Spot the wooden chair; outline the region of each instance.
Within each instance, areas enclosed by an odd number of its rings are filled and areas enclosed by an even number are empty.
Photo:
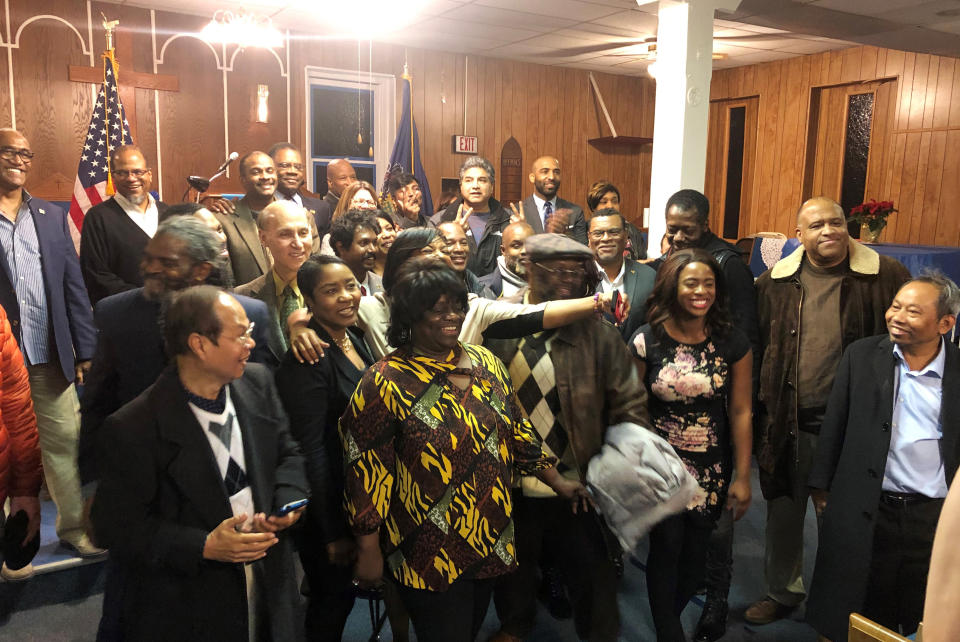
[[[848,642],[909,642],[908,638],[904,637],[881,625],[857,613],[851,613],[849,620],[848,638]],[[918,642],[922,642],[922,622],[914,639]]]

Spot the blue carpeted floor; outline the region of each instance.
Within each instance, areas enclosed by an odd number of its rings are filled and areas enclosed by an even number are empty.
[[[54,509],[48,501],[44,507],[43,543],[36,564],[55,564],[64,569],[40,574],[26,582],[16,584],[0,583],[0,641],[33,642],[74,642],[94,639],[102,598],[102,564],[72,565],[70,554],[57,545],[53,527]],[[765,506],[759,495],[759,488],[754,470],[755,502],[736,529],[734,578],[730,596],[731,612],[727,635],[722,639],[728,641],[813,642],[817,636],[802,620],[802,609],[786,620],[760,627],[746,624],[742,619],[743,611],[751,602],[764,594],[763,569]],[[627,563],[619,594],[622,623],[621,639],[627,642],[650,642],[654,640],[643,571],[634,564]],[[555,621],[541,607],[535,630],[527,640],[531,642],[573,642],[577,640],[571,621]],[[372,632],[366,602],[357,601],[344,637],[345,642],[365,642]],[[816,543],[816,529],[811,506],[808,512],[805,534],[806,552],[805,568],[808,581],[813,567]],[[692,602],[684,613],[685,628],[691,633],[700,614],[700,605]],[[491,605],[479,639],[484,640],[497,631],[497,621]],[[385,641],[393,639],[388,624],[380,638]],[[638,551],[641,561],[646,551]]]

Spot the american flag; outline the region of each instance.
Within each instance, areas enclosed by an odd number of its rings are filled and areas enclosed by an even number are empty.
[[[118,146],[133,143],[124,109],[121,103],[116,82],[117,64],[112,48],[104,54],[104,77],[86,135],[81,155],[70,208],[71,228],[77,243],[85,214],[90,208],[113,195],[114,191],[109,169],[109,159],[111,151]]]

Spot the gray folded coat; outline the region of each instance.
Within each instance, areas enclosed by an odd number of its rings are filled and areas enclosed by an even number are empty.
[[[607,429],[601,452],[590,459],[586,476],[588,487],[601,514],[626,551],[632,551],[641,538],[656,524],[669,516],[681,513],[705,494],[668,442],[648,429],[633,423],[620,423]]]

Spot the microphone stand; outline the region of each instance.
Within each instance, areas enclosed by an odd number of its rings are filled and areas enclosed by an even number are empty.
[[[200,195],[208,190],[211,183],[225,173],[229,162],[226,166],[210,178],[206,178],[198,176],[191,176],[187,177],[188,187],[181,200],[185,202],[191,188],[197,191],[194,202],[199,203],[200,199]]]

